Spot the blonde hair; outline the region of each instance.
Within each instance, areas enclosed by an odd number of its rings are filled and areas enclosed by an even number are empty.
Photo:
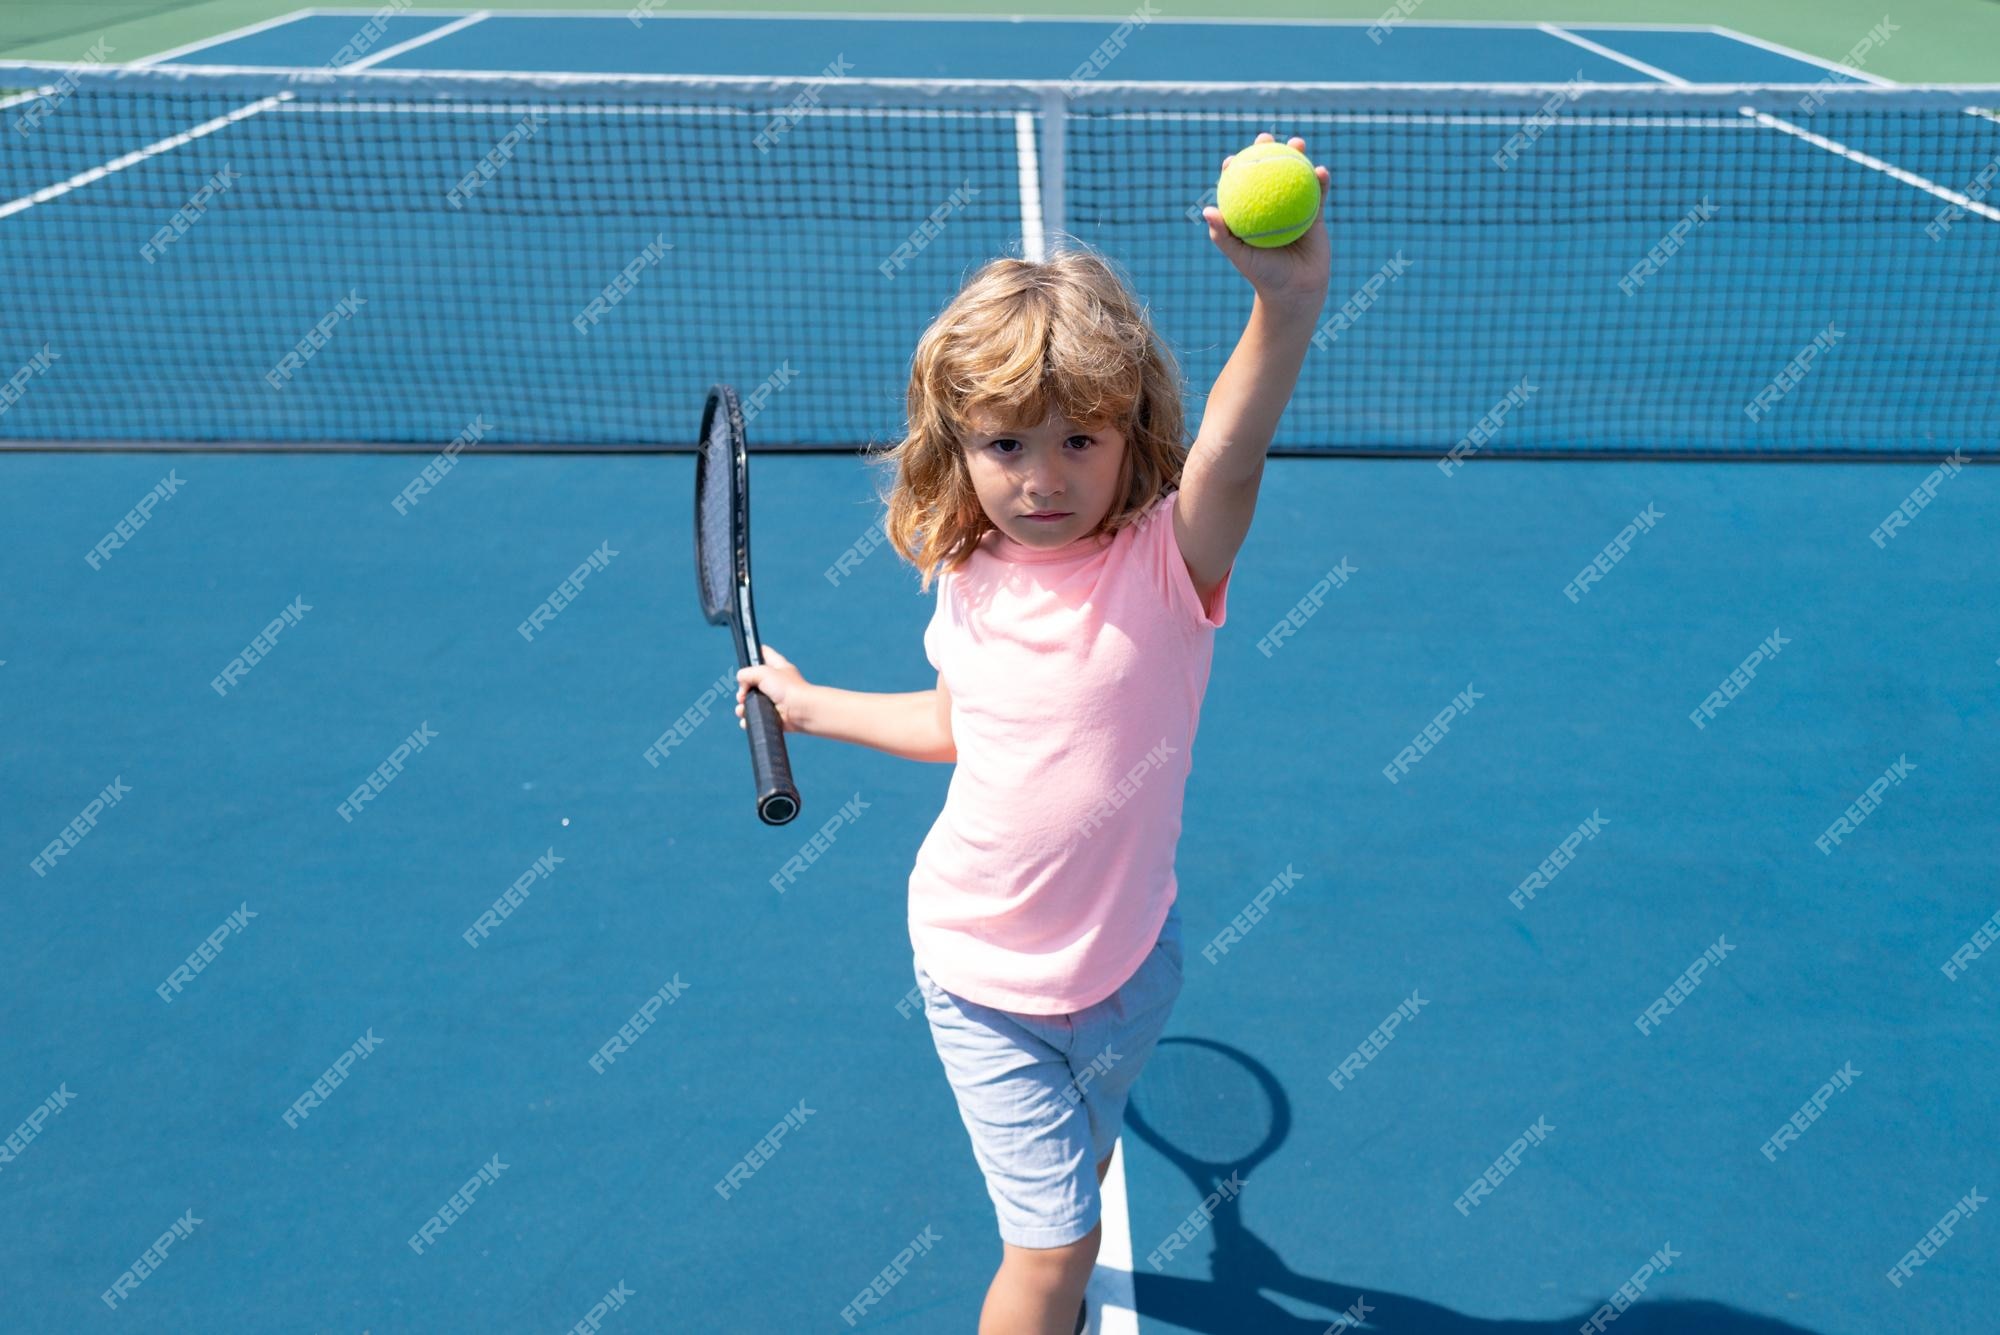
[[[1065,249],[1043,262],[1000,257],[980,267],[921,335],[913,356],[907,390],[907,434],[899,443],[870,457],[896,474],[886,495],[885,537],[899,554],[918,569],[926,592],[940,570],[960,567],[994,525],[979,503],[964,461],[970,411],[990,411],[1012,422],[1041,423],[1054,413],[1075,422],[1111,421],[1126,435],[1120,495],[1094,533],[1112,533],[1134,521],[1161,493],[1178,485],[1187,453],[1178,365],[1136,297],[1108,260],[1086,249]]]

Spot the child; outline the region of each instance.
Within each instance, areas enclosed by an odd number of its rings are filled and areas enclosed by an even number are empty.
[[[921,846],[909,884],[910,936],[931,1030],[999,1220],[1004,1256],[982,1307],[979,1335],[1072,1335],[1100,1242],[1099,1193],[1131,1088],[1167,1021],[1183,976],[1173,865],[1193,741],[1233,562],[1250,524],[1269,442],[1298,375],[1328,284],[1329,242],[1321,224],[1287,247],[1259,250],[1236,240],[1212,206],[1202,213],[1210,239],[1254,288],[1249,324],[1211,391],[1194,446],[1185,446],[1177,367],[1135,299],[1101,258],[1071,249],[1043,262],[997,259],[980,268],[920,339],[908,381],[908,437],[882,457],[897,472],[884,525],[890,544],[939,589],[924,648],[939,673],[937,690],[884,696],[813,685],[769,645],[765,665],[739,670],[738,715],[751,686],[770,697],[786,730],[863,744],[911,759],[956,763],[944,809]]]

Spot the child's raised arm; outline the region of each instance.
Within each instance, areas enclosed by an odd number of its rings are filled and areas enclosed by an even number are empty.
[[[1217,207],[1202,210],[1210,239],[1251,285],[1255,296],[1246,328],[1209,394],[1200,427],[1185,466],[1176,505],[1176,535],[1198,592],[1205,600],[1228,571],[1249,529],[1268,449],[1280,417],[1294,389],[1329,284],[1330,244],[1320,216],[1299,239],[1281,247],[1261,248],[1248,245],[1229,232]],[[1331,182],[1326,167],[1317,165],[1322,213]],[[1306,141],[1294,136],[1289,144],[1303,153]],[[1273,140],[1267,132],[1257,142]]]

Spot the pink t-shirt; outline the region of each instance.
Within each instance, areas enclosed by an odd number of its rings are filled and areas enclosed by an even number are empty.
[[[1096,535],[1044,552],[992,531],[960,570],[941,573],[924,649],[952,696],[951,723],[958,754],[944,807],[918,852],[909,883],[909,929],[918,964],[944,989],[981,1004],[1027,1014],[1074,1013],[1107,997],[1135,972],[1151,950],[1176,895],[1174,862],[1191,751],[1211,664],[1214,630],[1224,624],[1229,575],[1203,608],[1175,537],[1171,490],[1108,541]]]

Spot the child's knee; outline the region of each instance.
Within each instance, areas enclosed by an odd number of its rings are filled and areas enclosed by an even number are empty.
[[[1095,1264],[1101,1244],[1102,1228],[1100,1223],[1082,1238],[1070,1243],[1050,1248],[1026,1248],[1009,1245],[1008,1252],[1020,1267],[1034,1275],[1053,1290],[1059,1290],[1086,1281]]]
[[[1061,1268],[1066,1280],[1086,1282],[1096,1263],[1101,1246],[1102,1228],[1100,1222],[1084,1237],[1058,1250],[1064,1254]]]

